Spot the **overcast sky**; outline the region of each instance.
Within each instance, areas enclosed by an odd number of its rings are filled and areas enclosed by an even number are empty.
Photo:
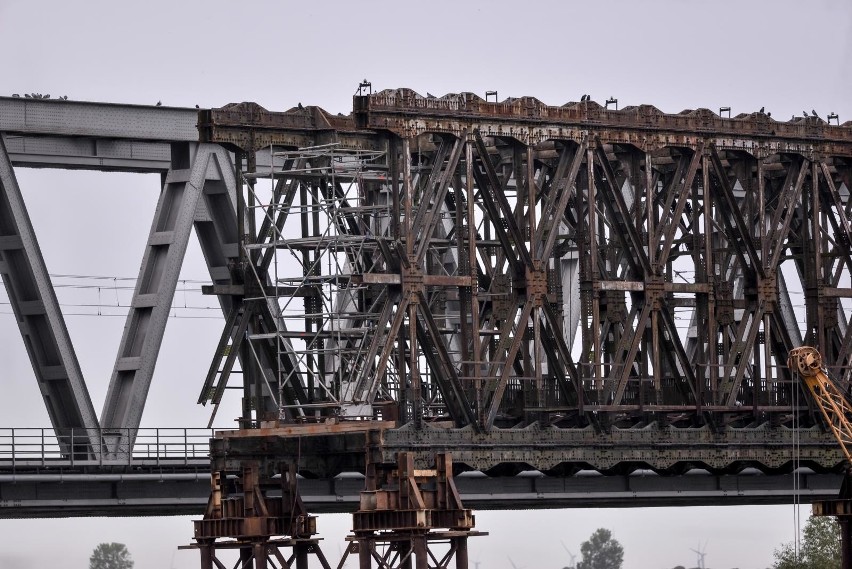
[[[556,106],[589,93],[594,101],[616,96],[620,105],[652,104],[668,113],[688,108],[731,106],[733,115],[765,107],[778,120],[813,109],[823,116],[836,111],[843,123],[852,117],[852,4],[847,0],[793,1],[742,1],[471,2],[440,0],[410,2],[77,2],[0,0],[0,94],[38,92],[80,100],[210,107],[252,100],[272,110],[285,110],[301,102],[347,114],[358,82],[368,78],[376,89],[406,87],[440,96],[448,92],[497,90],[500,97],[531,95]],[[50,274],[105,276],[102,287],[70,289],[79,279],[58,276],[59,297],[96,410],[100,412],[123,326],[128,297],[120,279],[136,277],[159,190],[159,176],[16,170]],[[559,541],[575,552],[597,527],[609,527],[625,547],[625,569],[651,569],[696,564],[691,549],[706,541],[708,568],[762,569],[771,565],[773,548],[793,537],[792,506],[763,507],[485,512],[477,514],[478,527],[493,536],[471,541],[471,558],[485,569],[511,567],[508,555],[520,569],[561,568],[569,562]],[[0,569],[56,567],[85,568],[94,545],[104,540],[127,543],[138,568],[187,569],[199,566],[196,552],[174,552],[193,535],[189,518],[0,521]],[[176,295],[142,426],[204,426],[210,411],[194,404],[223,321],[194,290],[208,276],[196,241],[191,242],[181,278],[188,282]],[[49,423],[4,291],[0,293],[0,427],[45,427]],[[336,557],[349,516],[320,516],[319,525],[329,557]],[[221,426],[231,426],[236,407],[220,412]]]

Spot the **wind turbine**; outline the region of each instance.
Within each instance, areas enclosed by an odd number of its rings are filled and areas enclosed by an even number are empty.
[[[692,549],[690,550],[697,554],[698,558],[698,569],[706,569],[705,565],[705,561],[704,561],[706,554],[707,541],[706,540],[703,549],[699,540],[698,549]]]
[[[479,569],[481,562],[476,560],[471,559],[471,563],[473,563],[474,569]],[[477,556],[478,558],[478,555]]]
[[[507,559],[508,559],[513,569],[525,569],[522,567],[518,567],[508,555],[507,554]]]
[[[575,557],[576,557],[567,547],[564,542],[565,541],[560,541],[561,544],[563,548],[570,558],[570,563],[569,567],[572,569],[576,568],[575,561]]]

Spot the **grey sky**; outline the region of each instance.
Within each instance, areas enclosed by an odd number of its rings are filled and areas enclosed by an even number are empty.
[[[733,115],[765,107],[779,121],[815,108],[822,116],[837,111],[841,121],[852,120],[852,5],[847,1],[742,1],[472,2],[433,0],[427,3],[388,2],[77,2],[0,0],[0,94],[39,92],[72,99],[181,106],[221,106],[230,102],[255,101],[272,110],[285,110],[301,102],[347,113],[358,82],[367,77],[376,89],[406,87],[440,96],[448,92],[497,90],[500,97],[530,95],[555,106],[589,93],[595,101],[617,96],[620,105],[651,104],[669,113],[687,108],[731,106]],[[707,565],[714,568],[762,569],[770,564],[772,548],[792,538],[792,508],[780,507],[480,512],[477,526],[493,535],[471,542],[472,558],[487,568],[509,567],[507,556],[528,569],[567,566],[560,539],[573,551],[598,527],[610,527],[626,549],[625,569],[667,568],[695,563],[689,548],[709,539]],[[158,176],[16,170],[50,273],[136,277],[157,197]],[[185,519],[0,521],[0,567],[85,567],[92,548],[100,541],[127,542],[139,568],[170,566],[175,545],[190,542],[191,528],[188,518]],[[197,293],[175,294],[176,318],[169,321],[142,426],[202,426],[210,411],[193,404],[221,328],[221,320],[184,317],[216,315],[216,311],[181,309],[205,302]],[[8,303],[0,305],[0,387],[0,426],[48,426],[48,420]],[[66,318],[96,410],[100,411],[124,321],[122,316],[70,316]],[[116,281],[100,290],[59,291],[61,303],[100,304],[123,296]],[[321,516],[319,524],[332,558],[350,521],[346,516]],[[197,244],[192,240],[181,278],[204,280],[207,274]],[[174,569],[197,567],[195,553],[181,552],[174,555]],[[234,406],[221,411],[219,425],[230,427]],[[65,312],[97,313],[97,307],[64,307]],[[119,307],[101,313],[125,314]]]

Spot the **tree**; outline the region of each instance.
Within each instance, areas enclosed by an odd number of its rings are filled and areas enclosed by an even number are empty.
[[[581,546],[582,559],[577,565],[577,569],[621,569],[623,562],[623,548],[619,542],[613,538],[609,530],[601,528],[595,531],[588,541],[584,542]]]
[[[125,545],[120,543],[100,543],[94,550],[90,558],[90,562],[89,569],[132,569],[134,564],[128,551]]]
[[[803,531],[802,541],[798,557],[795,552],[793,543],[785,543],[773,553],[776,560],[773,566],[776,569],[840,569],[841,565],[840,537],[838,524],[833,517],[811,516],[808,520]]]

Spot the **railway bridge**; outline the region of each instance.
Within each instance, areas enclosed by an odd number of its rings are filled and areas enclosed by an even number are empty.
[[[364,507],[363,486],[381,496],[382,483],[430,471],[438,488],[447,483],[476,507],[783,502],[797,486],[805,500],[836,495],[843,472],[842,456],[785,364],[788,350],[803,343],[820,347],[829,372],[846,387],[850,378],[852,123],[832,124],[817,116],[780,121],[760,112],[729,117],[703,108],[669,115],[647,105],[617,109],[617,102],[574,101],[554,108],[530,97],[501,100],[465,93],[426,98],[406,88],[374,92],[365,81],[345,117],[307,105],[276,113],[249,102],[212,109],[187,109],[0,97],[0,271],[52,424],[41,446],[7,431],[0,442],[0,515],[74,515],[208,510],[210,460],[215,494],[227,500],[228,479],[298,482],[307,511],[347,511]],[[95,413],[15,176],[20,166],[161,173],[162,187],[102,413]],[[186,248],[194,229],[225,324],[206,376],[198,378],[198,402],[216,409],[235,390],[242,399],[238,430],[213,434],[208,452],[171,433],[146,433],[138,429]]]

